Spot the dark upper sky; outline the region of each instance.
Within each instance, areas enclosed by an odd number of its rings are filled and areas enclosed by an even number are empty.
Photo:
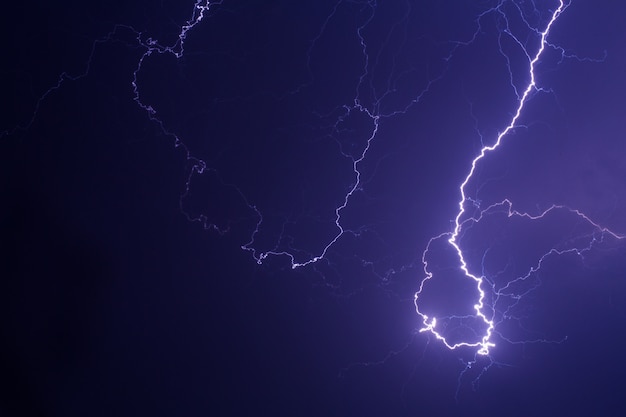
[[[421,257],[431,237],[452,231],[460,197],[459,187],[481,147],[491,145],[511,121],[529,79],[529,62],[559,1],[234,1],[214,2],[180,43],[181,28],[199,15],[192,1],[15,4],[2,15],[3,62],[0,83],[4,106],[0,118],[1,355],[3,386],[0,409],[5,416],[622,416],[624,363],[622,346],[626,317],[625,243],[600,231],[579,215],[562,208],[539,220],[507,216],[506,207],[484,212],[480,222],[467,222],[458,239],[471,271],[493,284],[500,296],[486,295],[487,312],[499,321],[490,357],[475,356],[476,349],[449,350],[422,329],[412,298],[425,276]],[[626,234],[625,45],[623,2],[573,0],[553,25],[535,72],[538,85],[500,148],[481,160],[466,188],[468,218],[507,198],[514,209],[535,216],[555,204],[578,210],[598,225]],[[440,316],[449,340],[476,340],[481,323],[449,316],[466,315],[476,301],[475,287],[460,272],[458,259],[444,238],[435,241],[426,257],[434,276],[424,293],[423,311]],[[551,249],[568,254],[545,256],[538,271],[529,273]]]

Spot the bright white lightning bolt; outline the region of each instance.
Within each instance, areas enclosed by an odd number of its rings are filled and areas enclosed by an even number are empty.
[[[498,149],[509,134],[519,126],[518,122],[532,94],[541,90],[536,83],[536,68],[546,48],[558,49],[565,58],[565,51],[549,42],[548,38],[552,27],[571,3],[559,0],[556,8],[542,30],[532,29],[540,41],[534,56],[528,53],[525,45],[506,30],[527,56],[529,82],[523,90],[512,85],[517,99],[517,107],[509,123],[490,146],[484,146],[471,162],[471,167],[459,187],[460,198],[452,232],[441,233],[431,239],[422,255],[425,275],[414,298],[415,307],[422,320],[422,332],[430,333],[452,350],[463,346],[476,348],[478,354],[487,356],[494,345],[493,337],[497,332],[498,321],[493,317],[493,300],[488,300],[488,296],[501,297],[516,283],[523,280],[540,268],[543,261],[549,255],[573,252],[579,254],[588,250],[590,246],[579,248],[553,249],[546,253],[526,275],[517,278],[495,291],[485,277],[472,272],[460,243],[463,231],[494,211],[505,211],[509,217],[523,217],[534,221],[561,209],[577,217],[603,236],[607,235],[619,240],[624,237],[604,228],[579,211],[555,205],[535,216],[513,210],[510,200],[504,200],[481,210],[479,214],[470,215],[467,211],[478,204],[467,195],[467,187],[474,178],[478,164],[490,153]],[[335,131],[343,120],[353,114],[364,114],[371,123],[370,129],[364,141],[365,145],[360,151],[353,154],[340,151],[352,169],[352,180],[343,197],[334,208],[335,234],[316,252],[303,259],[298,258],[290,246],[281,246],[281,238],[277,239],[274,249],[261,251],[255,247],[255,238],[264,222],[261,210],[233,185],[232,186],[257,220],[256,226],[248,242],[240,247],[249,252],[259,264],[271,256],[283,256],[288,258],[292,268],[304,267],[325,259],[329,251],[345,234],[358,234],[343,226],[342,213],[352,198],[363,187],[361,167],[378,132],[381,121],[400,115],[404,115],[409,108],[420,101],[434,83],[443,78],[445,71],[430,76],[429,81],[416,92],[408,104],[384,111],[381,103],[387,94],[391,94],[391,86],[381,93],[371,87],[374,98],[368,106],[367,99],[361,97],[360,89],[368,86],[370,69],[374,68],[374,54],[371,58],[363,29],[373,20],[376,5],[376,1],[365,1],[362,7],[370,13],[356,26],[356,35],[364,63],[352,102],[337,106],[340,110],[335,122]],[[426,258],[433,242],[444,238],[456,254],[459,268],[467,279],[475,285],[477,298],[473,308],[474,314],[471,318],[478,319],[484,326],[484,333],[475,341],[451,342],[440,328],[445,317],[426,314],[420,307],[420,297],[433,276]],[[212,169],[205,162],[194,155],[177,135],[169,131],[155,109],[142,98],[139,79],[145,63],[152,56],[166,53],[178,59],[183,57],[186,38],[200,24],[207,21],[212,10],[222,4],[221,0],[195,0],[192,16],[181,26],[177,37],[172,44],[166,45],[128,26],[118,24],[111,33],[93,43],[92,54],[97,45],[114,40],[120,31],[130,31],[135,37],[137,45],[143,48],[132,75],[132,88],[134,101],[165,134],[174,138],[176,146],[184,151],[190,167],[181,200],[190,192],[192,178]],[[73,80],[86,76],[89,71],[90,58],[84,73],[73,77],[63,73],[56,85],[49,89],[38,101],[32,119],[25,127],[30,126],[38,111],[40,103],[67,80]],[[205,215],[190,216],[181,208],[189,220],[199,222],[205,227],[222,233],[226,230],[210,222]],[[310,52],[343,1],[339,0],[324,22],[315,38],[311,40]],[[481,25],[469,42],[456,42],[450,50],[446,61],[450,60],[457,47],[469,45],[474,41],[480,29]],[[480,14],[478,19],[494,11],[504,14],[499,8],[507,2],[501,1],[499,5]],[[594,235],[589,245],[602,238]],[[15,130],[0,132],[0,137],[11,133]],[[530,24],[524,20],[530,29]]]
[[[547,46],[551,46],[547,41],[551,28],[570,3],[560,0],[558,6],[552,13],[548,22],[542,31],[534,30],[540,36],[540,45],[532,58],[521,43],[516,38],[515,40],[524,50],[528,59],[528,73],[529,81],[523,93],[518,95],[518,103],[515,113],[508,124],[498,136],[494,144],[489,146],[483,146],[478,155],[472,160],[470,170],[459,187],[460,198],[452,232],[447,232],[431,238],[422,256],[425,275],[414,297],[416,311],[422,320],[423,326],[419,331],[430,333],[447,347],[452,350],[462,347],[476,348],[477,355],[489,355],[491,348],[495,346],[493,338],[498,323],[494,318],[495,312],[493,303],[490,308],[486,306],[487,291],[486,287],[490,286],[495,300],[502,296],[511,295],[508,293],[510,287],[519,282],[524,281],[540,269],[542,264],[547,257],[554,254],[574,253],[579,255],[591,249],[592,245],[607,235],[615,239],[623,239],[624,237],[605,228],[594,222],[582,212],[559,205],[554,205],[535,216],[513,210],[511,202],[507,199],[481,210],[478,216],[468,216],[466,210],[467,204],[478,205],[466,194],[466,187],[473,177],[478,164],[489,153],[499,148],[508,134],[518,127],[517,123],[532,93],[540,91],[536,84],[536,66]],[[593,235],[587,245],[581,248],[551,249],[541,257],[535,266],[530,268],[527,274],[514,279],[498,290],[483,276],[471,272],[464,252],[459,242],[464,226],[477,223],[485,216],[496,210],[506,209],[507,217],[519,217],[531,220],[538,220],[557,210],[562,210],[576,216],[594,230],[600,237]],[[447,243],[454,249],[459,263],[458,267],[467,279],[475,282],[477,293],[477,301],[473,306],[474,316],[452,317],[459,319],[467,318],[478,319],[485,329],[478,341],[468,341],[464,340],[453,343],[438,327],[437,317],[431,317],[420,310],[420,299],[425,287],[433,277],[433,273],[429,271],[429,265],[426,257],[434,241],[447,237]],[[532,289],[515,296],[519,298]]]

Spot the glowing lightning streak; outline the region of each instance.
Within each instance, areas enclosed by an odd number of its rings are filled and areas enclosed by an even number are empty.
[[[520,99],[516,112],[508,126],[498,135],[495,143],[490,146],[484,146],[478,155],[472,161],[470,170],[459,188],[461,196],[458,213],[455,219],[455,227],[448,240],[450,244],[455,250],[459,259],[461,269],[467,277],[475,281],[479,296],[478,301],[473,307],[477,316],[484,322],[487,328],[483,337],[479,342],[462,342],[451,344],[435,329],[437,322],[435,317],[431,318],[420,312],[417,301],[423,289],[425,282],[432,278],[433,274],[427,270],[427,263],[425,257],[433,241],[446,235],[447,233],[442,234],[431,239],[422,257],[426,277],[421,283],[419,289],[416,293],[414,300],[417,313],[422,317],[424,326],[420,331],[429,332],[444,343],[450,349],[455,349],[462,346],[473,347],[479,347],[477,353],[481,355],[488,355],[490,347],[496,346],[491,340],[495,325],[493,320],[488,318],[484,311],[485,292],[483,288],[483,277],[477,276],[469,272],[466,260],[457,240],[463,224],[462,219],[465,213],[465,205],[468,201],[465,190],[467,185],[473,176],[477,165],[488,153],[497,149],[501,144],[505,136],[516,127],[517,122],[531,93],[537,90],[535,78],[535,67],[547,45],[546,39],[553,24],[568,5],[563,0],[559,0],[559,6],[554,10],[546,27],[540,34],[540,46],[534,57],[529,62],[529,73],[530,81]]]
[[[529,81],[521,96],[512,83],[517,99],[517,108],[509,123],[491,146],[483,146],[478,155],[472,160],[470,170],[459,187],[460,195],[453,231],[440,234],[430,240],[422,256],[425,275],[414,297],[415,307],[423,322],[422,332],[429,332],[451,349],[464,346],[478,348],[477,354],[488,355],[491,347],[496,346],[491,340],[498,322],[485,311],[486,292],[483,288],[485,278],[471,273],[459,242],[461,232],[467,222],[477,222],[480,218],[466,215],[466,204],[474,202],[466,194],[466,189],[474,175],[478,164],[488,153],[497,149],[507,135],[514,129],[532,92],[541,90],[536,86],[535,67],[547,46],[560,50],[563,57],[567,56],[564,50],[549,43],[547,38],[554,23],[570,3],[565,0],[559,0],[558,6],[552,13],[549,21],[543,31],[532,29],[539,36],[540,42],[538,49],[532,59],[519,39],[513,38],[527,55],[529,65],[528,69]],[[425,285],[434,275],[429,271],[426,256],[433,242],[447,236],[447,241],[456,252],[460,268],[467,277],[475,282],[479,300],[473,307],[475,315],[471,317],[480,319],[487,329],[479,341],[450,343],[437,327],[437,318],[428,316],[420,311],[417,301]],[[170,45],[164,45],[151,37],[145,38],[142,33],[128,26],[118,25],[104,38],[94,43],[85,73],[74,77],[63,74],[56,85],[49,89],[38,102],[31,120],[26,127],[32,123],[43,100],[66,80],[75,80],[87,75],[95,48],[98,44],[110,41],[116,36],[118,30],[128,30],[135,35],[137,44],[144,48],[132,75],[133,100],[165,134],[174,138],[176,147],[182,149],[191,166],[181,198],[181,212],[186,213],[182,208],[182,200],[189,194],[192,178],[210,169],[204,161],[192,155],[190,149],[173,133],[168,131],[154,108],[142,100],[139,84],[139,76],[147,60],[154,54],[173,55],[177,60],[183,56],[185,43],[188,34],[208,16],[211,9],[222,4],[222,0],[196,0],[192,15],[180,29],[176,40]],[[378,132],[380,120],[403,113],[413,104],[417,103],[435,81],[443,77],[443,73],[429,81],[423,91],[417,95],[405,109],[382,113],[379,109],[382,98],[377,99],[372,109],[363,104],[359,96],[359,87],[353,104],[343,106],[344,114],[338,117],[337,124],[354,112],[365,113],[373,124],[363,150],[357,155],[343,154],[351,160],[354,180],[341,202],[334,210],[334,222],[337,232],[318,254],[298,263],[294,254],[277,246],[272,250],[261,252],[253,248],[254,241],[263,221],[260,210],[247,199],[235,185],[222,183],[226,186],[232,186],[258,220],[249,242],[243,245],[242,249],[251,252],[256,262],[261,263],[269,256],[289,256],[292,268],[304,267],[325,258],[329,250],[345,233],[354,233],[344,228],[341,221],[342,211],[348,206],[349,201],[362,185],[360,166],[364,160]],[[358,87],[362,86],[368,74],[369,57],[363,31],[373,18],[373,12],[376,2],[368,2],[372,13],[356,29],[365,63],[365,67],[359,79]],[[205,228],[211,228],[221,233],[225,231],[210,223],[204,215],[194,218],[186,214],[189,220],[201,222]],[[533,217],[511,210],[511,203],[506,199],[500,205],[509,204],[509,216],[523,216],[533,219],[541,217],[551,210],[562,207],[554,206],[539,216]],[[338,1],[311,45],[319,38],[342,2]],[[580,212],[572,211],[603,233],[607,232],[616,238],[624,238],[598,226]],[[507,295],[501,292],[516,281],[512,281],[495,293],[496,297]],[[0,132],[0,138],[18,129]],[[479,19],[490,11],[500,10],[496,7],[481,14]],[[482,211],[481,216],[496,205]],[[566,253],[553,250],[548,253]],[[540,267],[546,253],[536,268]],[[523,281],[529,275],[517,279]],[[475,39],[477,31],[469,44]],[[529,29],[530,24],[524,20]],[[508,27],[505,32],[510,34]]]

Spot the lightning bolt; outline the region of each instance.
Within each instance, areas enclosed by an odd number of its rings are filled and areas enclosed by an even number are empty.
[[[480,203],[469,195],[468,189],[475,178],[477,168],[488,155],[493,154],[520,125],[520,119],[533,94],[543,91],[536,83],[537,67],[547,47],[558,50],[563,58],[577,57],[549,42],[548,38],[554,25],[570,3],[560,0],[541,29],[535,28],[520,14],[524,23],[538,39],[538,48],[530,54],[526,43],[514,36],[508,26],[502,31],[523,50],[528,62],[528,82],[522,90],[514,86],[511,65],[506,55],[511,82],[517,101],[514,114],[492,144],[483,146],[471,162],[469,170],[458,188],[460,197],[450,232],[445,232],[430,239],[421,256],[424,275],[414,296],[415,309],[422,322],[421,332],[430,334],[450,349],[473,348],[478,355],[488,356],[495,344],[495,336],[512,343],[517,342],[499,332],[498,325],[512,317],[512,311],[521,298],[537,287],[531,279],[550,256],[571,254],[581,256],[606,239],[624,239],[622,235],[605,228],[580,211],[556,204],[534,215],[515,210],[509,198],[481,209]],[[333,235],[316,252],[304,254],[291,247],[284,224],[271,249],[259,250],[257,239],[266,222],[261,209],[236,185],[222,179],[217,169],[195,155],[180,137],[169,129],[154,107],[143,97],[140,86],[142,73],[148,60],[157,55],[170,55],[180,60],[185,54],[185,43],[190,33],[207,18],[222,1],[196,0],[190,17],[181,27],[173,43],[167,45],[129,26],[118,25],[108,34],[94,43],[85,71],[76,75],[62,74],[55,85],[43,94],[37,102],[31,119],[23,126],[0,133],[0,138],[30,127],[43,101],[67,82],[87,76],[95,47],[122,37],[121,31],[129,32],[134,38],[133,47],[143,48],[132,74],[132,99],[166,135],[173,138],[176,147],[183,150],[189,169],[180,200],[181,210],[189,220],[222,234],[229,230],[229,225],[221,226],[204,214],[191,215],[184,208],[186,198],[190,195],[193,181],[202,175],[213,174],[222,186],[234,192],[255,220],[248,241],[240,246],[260,264],[270,257],[286,257],[292,269],[311,266],[328,257],[329,251],[346,235],[358,236],[362,229],[352,230],[344,225],[343,215],[353,198],[364,188],[364,171],[362,166],[366,160],[383,122],[394,117],[407,114],[409,108],[419,103],[446,74],[447,66],[430,74],[427,81],[416,89],[405,103],[394,107],[385,102],[396,90],[394,82],[407,74],[392,74],[382,91],[376,91],[373,73],[380,58],[367,43],[366,30],[374,18],[377,1],[337,1],[310,43],[307,55],[307,66],[311,75],[312,51],[342,6],[356,7],[359,18],[354,34],[363,64],[352,99],[325,115],[320,115],[320,120],[328,121],[329,136],[335,140],[340,153],[349,166],[351,178],[341,199],[332,208]],[[501,216],[533,222],[546,220],[555,215],[567,216],[586,226],[585,233],[565,246],[549,248],[527,272],[498,285],[488,274],[475,272],[462,245],[464,236],[490,217]],[[455,267],[472,286],[475,297],[470,313],[440,314],[430,311],[428,305],[429,287],[437,280],[430,257],[442,239],[455,254]],[[350,150],[338,138],[343,123],[356,115],[361,116],[370,123],[358,150]],[[480,19],[492,12],[501,13],[505,20],[504,1],[478,15],[478,28],[467,42],[450,42],[444,61],[449,62],[457,50],[474,42],[480,31]],[[408,25],[409,9],[389,33],[389,39],[396,28],[405,37],[402,27]],[[460,338],[450,334],[454,327],[465,329],[470,336]],[[306,87],[306,82],[285,94],[297,94]]]
[[[528,60],[528,83],[520,95],[514,87],[518,101],[516,110],[509,123],[499,134],[492,145],[483,145],[476,157],[472,160],[470,169],[459,187],[460,200],[452,231],[443,233],[431,239],[422,255],[423,270],[425,275],[414,297],[415,308],[422,321],[420,332],[429,333],[451,350],[463,347],[474,348],[477,355],[488,356],[495,345],[494,338],[496,334],[501,338],[512,343],[516,342],[502,335],[497,329],[502,322],[512,318],[510,312],[523,296],[534,290],[539,284],[529,284],[530,278],[538,272],[548,257],[555,255],[573,254],[582,256],[605,238],[623,239],[623,236],[608,229],[595,222],[581,211],[560,205],[553,205],[537,215],[533,215],[515,210],[511,201],[507,199],[480,210],[475,214],[469,214],[468,207],[480,209],[480,203],[469,197],[467,190],[469,184],[474,179],[477,167],[489,154],[495,152],[515,129],[519,127],[519,120],[532,95],[543,90],[537,86],[536,76],[536,67],[548,46],[561,51],[562,57],[566,56],[564,50],[549,43],[547,39],[553,26],[571,3],[559,0],[558,6],[551,12],[550,19],[542,30],[532,29],[539,37],[539,45],[534,55],[529,54],[524,44],[512,35],[510,31],[504,30],[523,50]],[[550,248],[526,274],[511,279],[504,285],[498,286],[485,275],[472,272],[466,254],[460,242],[467,230],[481,222],[487,217],[498,213],[507,217],[533,221],[545,219],[552,215],[565,213],[589,229],[588,233],[568,247]],[[454,252],[464,279],[474,283],[476,297],[470,314],[439,316],[425,312],[422,305],[426,290],[435,277],[428,261],[433,245],[442,239],[446,239],[447,244]],[[470,336],[465,337],[453,336],[449,328],[468,327]],[[503,311],[498,311],[497,304],[504,299],[512,300]],[[465,364],[468,371],[474,361]]]

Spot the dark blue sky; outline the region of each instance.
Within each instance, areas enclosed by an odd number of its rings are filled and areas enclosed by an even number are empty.
[[[460,233],[459,241],[471,269],[508,295],[485,298],[499,323],[490,357],[475,356],[475,347],[451,351],[422,329],[413,298],[425,276],[421,256],[432,236],[453,231],[462,183],[482,146],[491,145],[511,121],[528,80],[528,63],[558,1],[246,1],[222,0],[185,34],[183,54],[178,36],[194,10],[194,2],[25,3],[2,15],[3,62],[0,85],[5,105],[0,117],[1,263],[2,392],[0,414],[10,416],[251,416],[613,416],[624,410],[622,345],[626,318],[626,263],[624,242],[604,234],[579,215],[563,208],[538,221],[507,216],[505,210],[492,210]],[[508,199],[515,210],[537,216],[554,204],[578,210],[598,225],[626,234],[625,43],[622,2],[573,0],[553,25],[535,72],[540,92],[532,93],[515,127],[497,150],[481,160],[467,188],[467,213],[477,218],[490,205]],[[468,313],[476,299],[452,249],[441,238],[426,257],[435,275],[425,292],[424,310],[440,316]],[[481,323],[450,318],[444,330],[451,340],[475,339]],[[540,269],[514,285],[552,249],[570,253],[545,257]],[[293,270],[292,263],[310,263]]]

